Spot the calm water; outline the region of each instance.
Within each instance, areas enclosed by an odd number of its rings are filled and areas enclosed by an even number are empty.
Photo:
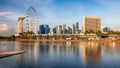
[[[0,52],[10,51],[17,50],[21,50],[25,51],[25,53],[8,57],[0,59],[0,68],[120,68],[120,42],[111,42],[107,43],[97,42],[81,42],[77,43],[69,42],[64,42],[60,43],[56,42],[52,43],[48,42],[22,42],[4,41],[0,41]]]

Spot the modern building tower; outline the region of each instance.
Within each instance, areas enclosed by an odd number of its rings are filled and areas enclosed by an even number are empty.
[[[46,34],[50,33],[50,29],[49,25],[40,25],[39,28],[39,34]]]
[[[72,34],[75,34],[76,32],[76,28],[74,23],[72,29]]]
[[[56,30],[57,34],[62,34],[62,25],[58,25],[56,28],[57,32]]]
[[[79,30],[79,24],[80,23],[76,22],[76,30]]]
[[[45,25],[45,34],[46,34],[50,33],[50,29],[49,25]]]
[[[62,34],[66,34],[66,23],[65,25],[64,23],[63,27],[62,31],[63,29]]]
[[[23,25],[25,17],[19,17],[18,20],[18,28],[17,33],[19,36],[19,33],[23,33]]]
[[[101,27],[101,18],[99,17],[89,17],[85,16],[83,19],[83,33],[85,33],[87,31],[91,31],[96,32],[100,31]]]
[[[45,29],[44,25],[40,25],[39,28],[39,34],[45,34]]]

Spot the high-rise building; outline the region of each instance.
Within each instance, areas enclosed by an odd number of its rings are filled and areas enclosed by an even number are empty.
[[[83,33],[85,33],[87,31],[91,31],[96,32],[100,31],[101,25],[101,18],[99,17],[89,17],[85,16],[83,19],[84,23],[83,24]]]
[[[79,30],[79,24],[80,23],[76,22],[76,30]]]
[[[19,17],[18,20],[18,28],[17,33],[19,36],[19,33],[23,33],[23,25],[25,17]]]
[[[62,34],[62,25],[58,25],[56,28],[57,32],[56,30],[57,34]]]
[[[53,30],[53,34],[56,34],[57,32],[56,27],[54,27]]]
[[[76,32],[76,29],[75,24],[73,24],[72,33],[73,34],[77,33]]]
[[[68,34],[72,34],[72,28],[68,26],[67,33]]]
[[[79,24],[80,23],[76,22],[76,34],[80,34]]]
[[[63,25],[62,34],[66,34],[66,24]]]
[[[50,33],[50,29],[49,25],[45,25],[45,34],[46,34]]]
[[[45,29],[44,25],[40,25],[39,28],[39,34],[45,34]]]
[[[46,34],[50,33],[50,29],[49,25],[40,25],[39,28],[39,34]]]

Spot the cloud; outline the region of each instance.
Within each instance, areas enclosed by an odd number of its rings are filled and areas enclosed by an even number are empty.
[[[18,17],[25,16],[23,14],[15,12],[0,12],[0,16],[2,17],[6,17],[12,20],[16,21],[18,18]]]
[[[1,26],[0,31],[7,31],[10,27],[8,25],[4,24],[0,24],[0,28]]]
[[[17,30],[16,26],[12,26],[5,24],[0,24],[0,35],[4,36],[2,35],[6,36],[4,35],[12,35],[16,33],[16,28]]]

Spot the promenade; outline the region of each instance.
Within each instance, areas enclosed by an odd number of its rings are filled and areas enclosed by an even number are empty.
[[[25,52],[23,51],[10,51],[8,52],[4,52],[0,53],[0,58],[2,58],[14,55],[21,54]]]

